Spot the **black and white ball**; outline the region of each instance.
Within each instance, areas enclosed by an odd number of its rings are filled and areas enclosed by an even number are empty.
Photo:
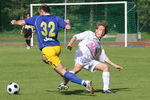
[[[10,94],[18,94],[20,90],[20,87],[17,83],[13,82],[7,85],[7,92]]]

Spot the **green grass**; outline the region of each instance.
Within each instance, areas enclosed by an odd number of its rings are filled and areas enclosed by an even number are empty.
[[[110,68],[111,74],[111,82],[110,87],[116,91],[116,94],[105,94],[101,93],[102,87],[102,83],[101,72],[90,73],[90,72],[83,70],[77,75],[86,80],[88,79],[93,81],[93,84],[96,90],[95,94],[91,94],[85,91],[84,87],[73,83],[69,83],[70,88],[66,91],[59,91],[56,89],[62,78],[57,74],[50,68],[40,60],[41,58],[41,53],[36,46],[29,50],[27,50],[22,46],[0,46],[0,99],[3,100],[148,100],[150,97],[149,92],[150,84],[149,86],[150,80],[150,62],[149,64],[150,57],[149,53],[150,47],[110,47],[106,46],[105,49],[107,54],[110,58],[112,60],[116,63],[124,67],[124,71],[117,71],[113,68]],[[74,64],[73,59],[73,54],[76,48],[73,49],[73,51],[68,51],[63,46],[61,57],[63,63],[68,69],[72,69]],[[20,93],[17,95],[9,95],[6,91],[6,85],[11,82],[16,82],[20,85],[21,89]]]

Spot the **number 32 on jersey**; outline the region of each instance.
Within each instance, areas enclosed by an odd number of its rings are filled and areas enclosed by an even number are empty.
[[[55,26],[54,22],[49,22],[47,25],[47,23],[43,21],[40,26],[43,27],[43,31],[41,31],[42,35],[44,36],[55,37],[56,34],[54,33],[55,27]],[[51,28],[49,31],[46,29]]]

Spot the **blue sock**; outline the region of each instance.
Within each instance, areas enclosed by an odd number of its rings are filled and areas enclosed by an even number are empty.
[[[85,81],[81,79],[75,74],[70,72],[66,72],[64,75],[64,77],[68,79],[70,81],[75,83],[80,84],[84,86],[86,86],[86,85]]]

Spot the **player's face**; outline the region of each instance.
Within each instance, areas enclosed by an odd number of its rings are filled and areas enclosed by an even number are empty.
[[[31,15],[27,14],[27,18],[31,17],[29,16]]]
[[[43,13],[44,12],[40,9],[39,8],[38,12],[41,16]]]
[[[96,29],[96,35],[98,38],[102,37],[105,33],[105,27],[101,25]]]

